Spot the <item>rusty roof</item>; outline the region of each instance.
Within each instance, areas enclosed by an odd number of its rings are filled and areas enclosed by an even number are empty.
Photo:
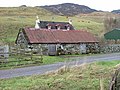
[[[26,28],[24,29],[23,30],[23,31],[25,35],[25,37],[26,37],[29,44],[46,44],[61,43],[66,43],[70,44],[81,43],[89,43],[98,42],[98,40],[90,33],[86,31],[80,30],[56,30],[40,29],[30,28]]]

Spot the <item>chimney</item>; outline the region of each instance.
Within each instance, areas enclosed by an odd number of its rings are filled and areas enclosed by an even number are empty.
[[[36,16],[36,21],[35,28],[37,29],[41,28],[39,26],[40,21],[38,16]]]
[[[72,19],[69,19],[69,24],[72,24]]]

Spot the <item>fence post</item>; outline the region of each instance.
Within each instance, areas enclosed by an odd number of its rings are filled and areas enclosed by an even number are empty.
[[[100,77],[100,90],[104,90],[103,79],[104,78]]]

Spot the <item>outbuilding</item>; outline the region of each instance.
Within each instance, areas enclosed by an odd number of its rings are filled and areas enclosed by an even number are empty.
[[[96,51],[98,48],[98,44],[99,42],[91,33],[84,30],[61,30],[51,29],[53,30],[47,29],[43,29],[27,28],[21,28],[19,32],[16,40],[16,44],[22,46],[20,47],[28,48],[32,46],[33,48],[37,47],[42,46],[43,52],[49,55],[57,55],[59,53],[66,53],[63,51],[69,52],[67,53],[72,52],[85,53],[89,53],[96,52]]]
[[[104,34],[105,39],[109,41],[114,41],[115,43],[119,43],[118,42],[120,39],[120,29],[116,28],[117,29],[114,29],[111,31]]]

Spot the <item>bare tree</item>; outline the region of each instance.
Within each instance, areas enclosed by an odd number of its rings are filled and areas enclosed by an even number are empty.
[[[105,32],[108,32],[115,28],[120,28],[120,17],[117,15],[106,15],[105,17],[104,24]]]

